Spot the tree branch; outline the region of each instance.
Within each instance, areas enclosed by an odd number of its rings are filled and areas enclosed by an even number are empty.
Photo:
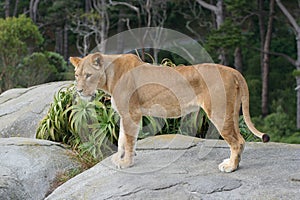
[[[111,0],[109,0],[109,3],[114,6],[119,5],[123,5],[129,7],[129,8],[134,10],[135,12],[139,13],[139,8],[128,3],[124,2],[114,2]]]
[[[288,19],[291,24],[298,34],[300,31],[300,27],[297,23],[295,19],[289,12],[286,8],[281,2],[280,0],[276,0],[276,2],[279,7],[284,14]]]
[[[216,6],[209,4],[202,0],[196,0],[199,4],[205,8],[206,8],[212,11],[217,12],[218,8]]]
[[[109,0],[109,3],[113,6],[119,5],[123,5],[128,7],[133,10],[137,13],[138,21],[139,28],[141,26],[141,22],[140,9],[137,7],[131,4],[124,2],[115,2],[114,0],[114,2],[111,0]]]
[[[261,49],[257,48],[254,48],[254,49],[259,51],[263,53],[269,54],[271,55],[280,56],[284,58],[293,65],[296,66],[296,60],[286,54],[277,52],[265,51]]]

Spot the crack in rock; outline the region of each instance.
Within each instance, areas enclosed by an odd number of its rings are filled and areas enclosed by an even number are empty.
[[[27,89],[22,90],[23,92],[18,93],[16,96],[7,98],[7,99],[0,103],[3,104],[10,101],[20,97],[21,96],[25,94],[29,91],[30,91],[29,88]],[[8,93],[3,92],[5,93],[0,94],[2,95],[3,95],[3,96],[7,94]]]
[[[41,144],[35,143],[37,144],[33,144],[27,143],[29,144],[0,144],[0,146],[38,146],[43,147],[43,146],[47,147],[54,146],[60,147],[64,149],[67,149],[64,145],[60,144]]]
[[[152,189],[150,190],[158,191],[162,190],[169,189],[176,186],[185,184],[186,183],[179,182],[177,183],[171,184],[166,186]]]
[[[300,182],[300,179],[298,178],[291,178],[291,181],[296,182]]]
[[[209,193],[206,194],[212,194],[216,192],[231,191],[236,189],[240,187],[242,184],[238,185],[240,186],[233,187],[229,187],[225,185],[223,187],[219,188],[217,188]]]
[[[25,138],[21,138],[17,137],[17,138],[12,137],[10,138],[2,138],[2,140],[0,140],[0,146],[43,146],[47,147],[52,146],[56,146],[64,149],[68,149],[67,148],[66,146],[62,144],[49,141],[35,139]]]
[[[163,135],[158,138],[153,137],[149,137],[141,141],[137,146],[137,150],[186,150],[197,146],[197,144],[204,142],[204,140],[197,138],[193,138],[182,135],[177,135],[173,136],[167,135]]]
[[[181,182],[177,182],[179,183],[170,184],[168,185],[155,188],[143,188],[145,187],[140,188],[136,188],[136,190],[132,191],[122,194],[117,195],[113,195],[109,197],[105,198],[105,200],[109,199],[113,199],[123,197],[131,197],[129,196],[134,195],[142,191],[150,190],[151,191],[161,191],[175,187],[179,185],[180,185],[184,184]]]
[[[155,147],[151,148],[147,147],[143,148],[144,147],[138,147],[135,149],[140,150],[145,150],[143,151],[148,150],[154,151],[165,150],[186,150],[191,149],[197,146],[197,144],[191,144],[191,145],[184,147],[168,147],[170,146],[162,147]]]

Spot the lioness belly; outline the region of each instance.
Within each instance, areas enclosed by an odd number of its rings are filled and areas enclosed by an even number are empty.
[[[140,105],[140,109],[143,115],[150,116],[166,118],[177,118],[198,110],[200,106],[199,101],[198,103],[199,96],[190,88],[185,87],[185,84],[182,84],[179,80],[179,82],[173,85],[173,87],[168,88],[163,85],[157,84],[148,84],[141,87],[136,91],[138,94],[138,104]]]
[[[176,118],[181,117],[188,114],[192,112],[199,111],[197,110],[201,107],[200,106],[194,105],[192,105],[184,107],[175,106],[171,107],[166,106],[166,107],[160,104],[154,104],[149,108],[141,108],[142,114],[145,116],[149,116],[165,118]]]

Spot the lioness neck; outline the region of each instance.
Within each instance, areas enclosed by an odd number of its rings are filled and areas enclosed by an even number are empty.
[[[121,77],[121,76],[125,74],[132,69],[143,64],[144,64],[136,55],[130,54],[120,54],[116,55],[103,55],[105,71],[106,75],[106,84],[101,89],[111,95],[113,92],[115,86],[118,81]]]

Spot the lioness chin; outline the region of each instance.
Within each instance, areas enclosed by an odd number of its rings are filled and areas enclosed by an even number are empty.
[[[241,154],[244,148],[245,142],[239,131],[239,113],[241,105],[245,122],[251,131],[265,142],[269,142],[269,136],[258,131],[252,124],[249,113],[249,94],[247,85],[241,74],[237,71],[231,68],[216,64],[201,64],[189,66],[179,66],[174,68],[157,66],[142,62],[138,57],[132,54],[116,55],[106,55],[99,53],[94,53],[83,58],[71,57],[70,61],[75,67],[75,76],[77,83],[77,90],[81,97],[86,98],[92,97],[97,89],[101,89],[111,95],[112,105],[120,116],[120,130],[118,144],[118,152],[112,156],[112,162],[119,168],[124,168],[132,166],[134,162],[135,146],[139,130],[139,125],[143,115],[168,118],[176,118],[198,110],[201,107],[206,113],[208,117],[215,126],[225,141],[229,144],[231,153],[230,158],[225,160],[219,165],[219,169],[224,172],[231,172],[237,169],[241,158]]]

